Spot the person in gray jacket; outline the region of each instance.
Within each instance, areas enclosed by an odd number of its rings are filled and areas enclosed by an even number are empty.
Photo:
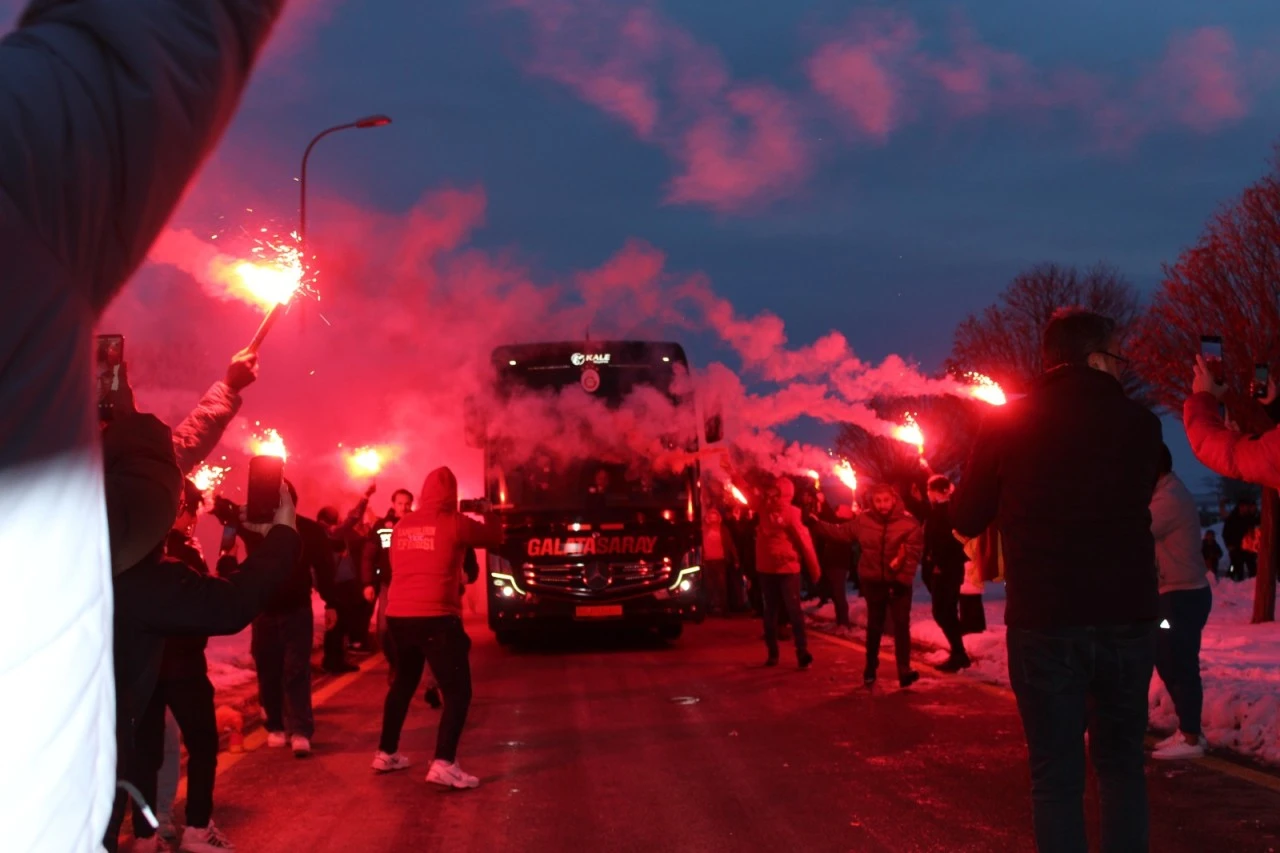
[[[91,394],[92,334],[101,314],[144,259],[196,171],[228,123],[284,0],[33,0],[0,44],[0,250],[5,260],[5,284],[0,290],[0,536],[5,545],[4,583],[9,600],[31,604],[11,609],[0,632],[0,696],[22,696],[0,713],[0,726],[21,736],[6,737],[0,749],[0,766],[24,771],[0,774],[0,832],[9,851],[98,851],[112,810],[115,786],[115,712],[112,659],[112,580],[97,407]],[[165,518],[157,542],[173,521]]]
[[[1161,624],[1157,640],[1156,668],[1173,700],[1179,723],[1177,731],[1157,745],[1153,755],[1155,759],[1170,760],[1202,757],[1205,751],[1201,722],[1203,698],[1199,657],[1202,633],[1212,607],[1212,594],[1201,552],[1201,532],[1198,510],[1193,496],[1173,471],[1171,452],[1164,445],[1159,480],[1150,506],[1159,578]]]

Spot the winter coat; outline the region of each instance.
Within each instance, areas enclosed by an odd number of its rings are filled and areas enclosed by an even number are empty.
[[[1245,538],[1256,528],[1260,525],[1260,517],[1256,515],[1246,516],[1239,507],[1235,507],[1224,521],[1222,531],[1223,541],[1231,551],[1238,551],[1242,549]]]
[[[1032,629],[1128,623],[1156,619],[1158,610],[1157,576],[1149,507],[1159,473],[1162,442],[1160,420],[1142,405],[1127,398],[1120,383],[1108,374],[1083,366],[1061,366],[1036,379],[1023,398],[992,410],[983,421],[964,475],[950,505],[955,529],[968,538],[982,533],[998,521],[1007,585],[1006,624],[1011,627]]]
[[[376,521],[369,533],[362,548],[360,567],[361,584],[365,587],[388,587],[391,581],[392,573],[389,544],[384,544],[383,531],[392,531],[399,520],[393,512]],[[389,543],[391,535],[387,535],[385,542]]]
[[[751,575],[755,573],[755,539],[756,521],[744,513],[740,518],[735,519],[727,513],[723,520],[723,524],[733,545],[735,564],[744,574]]]
[[[1223,549],[1216,540],[1204,540],[1202,543],[1202,555],[1206,571],[1217,573],[1221,561],[1224,555]]]
[[[931,505],[924,525],[924,545],[922,559],[922,574],[929,584],[939,581],[945,586],[959,586],[963,581],[967,559],[963,544],[955,537],[951,522],[949,503],[943,502]]]
[[[360,522],[363,518],[368,506],[368,497],[362,497],[341,523],[324,526],[334,553],[334,583],[351,583],[360,581],[361,560],[367,537],[357,532]]]
[[[1158,483],[1150,506],[1160,593],[1201,588],[1209,585],[1200,548],[1202,540],[1198,509],[1191,493],[1174,473],[1162,475]]]
[[[794,487],[788,480],[778,480],[782,499],[777,503],[769,506],[761,513],[756,530],[756,568],[759,574],[800,574],[802,567],[815,583],[820,577],[820,569],[811,536],[803,520],[800,509],[790,504],[794,493]]]
[[[1243,435],[1227,428],[1219,411],[1219,402],[1209,393],[1200,393],[1189,396],[1184,405],[1184,423],[1191,447],[1200,461],[1220,475],[1253,483],[1274,489],[1280,488],[1280,430],[1273,429],[1261,434]],[[1230,549],[1236,547],[1228,540],[1224,530],[1224,541]]]
[[[301,543],[298,557],[290,573],[278,587],[262,613],[269,615],[282,615],[304,609],[310,612],[313,590],[318,593],[327,609],[336,609],[338,602],[334,582],[336,563],[332,546],[323,525],[310,518],[298,516],[296,520],[297,530]],[[261,545],[262,537],[250,531],[241,529],[240,536],[245,543],[247,552],[251,554]]]
[[[207,636],[192,635],[188,636],[172,636],[166,639],[160,674],[160,680],[167,681],[203,676],[207,673],[207,662],[205,652],[207,645]],[[210,571],[196,541],[189,539],[180,531],[172,529],[166,538],[164,553],[170,564],[179,564],[203,576],[208,576]]]
[[[391,558],[395,581],[389,588],[386,613],[389,618],[462,616],[461,591],[464,584],[464,561],[467,548],[497,548],[503,541],[502,527],[478,522],[458,512],[457,482],[449,468],[439,468],[429,473],[423,485],[420,507],[406,515],[396,526],[392,535]]]
[[[862,549],[858,565],[859,585],[887,583],[912,585],[923,554],[923,529],[919,522],[907,512],[900,498],[895,495],[895,506],[886,516],[869,509],[854,518],[837,524],[820,521],[815,522],[820,535],[846,542],[857,542]]]
[[[227,428],[241,407],[242,399],[240,394],[223,381],[218,381],[203,395],[196,408],[173,430],[173,443],[178,466],[185,477],[206,459],[217,446]]]
[[[0,820],[8,850],[97,851],[106,830],[115,794],[111,653],[112,595],[103,463],[96,406],[90,394],[93,332],[103,311],[145,257],[193,174],[228,122],[283,0],[142,0],[122,4],[64,0],[35,0],[0,43],[3,119],[0,123],[0,254],[5,258],[5,283],[0,291],[0,539],[8,566],[39,566],[39,571],[5,573],[7,600],[24,604],[6,612],[0,646],[0,697],[23,697],[0,721],[4,731],[22,731],[0,744],[0,767],[23,769],[0,774]]]

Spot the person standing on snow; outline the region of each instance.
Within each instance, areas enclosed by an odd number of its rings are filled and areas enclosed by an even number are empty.
[[[827,536],[818,536],[819,560],[822,569],[824,585],[833,603],[837,631],[850,632],[852,628],[849,612],[848,593],[848,581],[851,570],[855,570],[861,556],[861,545],[857,542],[844,542]],[[851,506],[843,505],[834,511],[830,520],[837,523],[852,520],[855,515]]]
[[[949,504],[954,489],[950,479],[942,475],[935,475],[928,480],[927,491],[929,509],[925,523],[922,572],[931,595],[934,621],[943,632],[950,649],[950,658],[937,668],[944,672],[955,672],[968,667],[971,663],[964,646],[959,610],[960,595],[965,579],[966,557],[964,546],[954,535]]]
[[[1147,720],[1147,695],[1155,658],[1158,588],[1150,505],[1159,475],[1162,440],[1160,420],[1143,405],[1128,398],[1120,379],[1126,359],[1119,355],[1121,340],[1114,320],[1082,309],[1063,309],[1053,315],[1044,332],[1041,356],[1047,371],[1032,382],[1025,396],[986,414],[952,505],[952,522],[960,535],[975,538],[996,521],[1006,577],[1006,614],[1009,671],[1029,750],[1036,841],[1042,851],[1086,851],[1087,843],[1083,798],[1086,780],[1084,734],[1089,731],[1089,755],[1099,776],[1103,850],[1146,851],[1149,839],[1144,743]]]
[[[795,485],[788,477],[778,477],[768,496],[768,503],[760,516],[756,532],[756,564],[763,602],[764,637],[768,653],[765,666],[776,666],[779,658],[778,635],[779,614],[785,614],[791,625],[799,667],[806,670],[814,660],[808,649],[800,600],[802,567],[815,584],[820,579],[820,569],[812,540],[799,509],[792,504],[795,492]]]
[[[1213,530],[1209,529],[1204,531],[1201,550],[1203,560],[1207,572],[1211,572],[1217,578],[1221,561],[1224,555],[1224,551],[1219,543]]]
[[[457,482],[451,470],[444,466],[431,472],[424,481],[420,507],[399,520],[392,537],[391,559],[395,577],[387,603],[387,622],[398,656],[398,668],[385,700],[381,739],[371,767],[380,774],[410,767],[409,758],[397,751],[404,722],[427,662],[438,681],[444,705],[439,725],[435,755],[425,781],[456,789],[477,788],[480,779],[464,772],[455,759],[471,701],[472,687],[469,657],[471,642],[463,626],[461,595],[467,549],[500,547],[504,533],[499,525],[478,522],[458,512]]]
[[[112,582],[98,417],[91,394],[92,334],[103,312],[146,256],[192,177],[227,125],[284,0],[137,0],[124,4],[65,0],[32,0],[0,44],[3,117],[0,126],[0,238],[7,280],[0,290],[0,530],[6,558],[5,587],[10,600],[41,605],[11,608],[0,630],[0,696],[24,698],[0,711],[0,731],[23,731],[0,745],[0,766],[23,771],[0,774],[0,821],[7,850],[96,851],[108,826],[115,794],[111,648]]]
[[[880,646],[887,616],[893,617],[895,654],[900,686],[907,689],[920,678],[910,665],[910,619],[913,582],[923,553],[923,530],[915,518],[908,514],[898,493],[889,484],[878,484],[869,490],[871,508],[848,521],[836,524],[815,520],[816,528],[821,536],[840,541],[860,544],[861,554],[858,565],[859,585],[868,609],[866,644],[867,651],[863,685],[870,687],[876,682]]]
[[[1156,668],[1172,698],[1179,721],[1178,730],[1157,745],[1152,757],[1164,760],[1200,758],[1205,752],[1201,723],[1203,696],[1199,656],[1202,634],[1212,607],[1212,592],[1198,547],[1200,530],[1198,510],[1193,496],[1173,471],[1172,455],[1166,445],[1162,453],[1161,476],[1151,503],[1152,525],[1159,578],[1161,629],[1157,635]]]

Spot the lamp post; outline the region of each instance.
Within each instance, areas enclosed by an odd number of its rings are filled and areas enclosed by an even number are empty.
[[[391,123],[391,118],[385,115],[378,114],[364,117],[355,121],[331,127],[320,132],[312,139],[306,148],[301,163],[300,176],[299,251],[305,261],[306,230],[307,168],[308,160],[313,148],[322,138],[339,131],[350,129],[361,129],[385,126]]]

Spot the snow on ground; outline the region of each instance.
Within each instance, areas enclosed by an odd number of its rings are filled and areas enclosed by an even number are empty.
[[[1203,728],[1211,747],[1226,749],[1273,764],[1280,764],[1280,623],[1250,624],[1255,581],[1236,583],[1224,580],[1214,583],[1214,606],[1203,636],[1201,660],[1204,693]],[[1003,584],[988,583],[983,597],[988,624],[986,633],[966,636],[965,645],[975,664],[963,675],[1007,687],[1009,683],[1005,637]],[[928,592],[917,584],[913,603],[911,631],[914,643],[938,650],[927,653],[926,660],[935,665],[947,659],[945,638],[932,619]],[[1149,716],[1151,728],[1163,732],[1171,731],[1177,724],[1172,702],[1158,675],[1153,678],[1149,694]],[[854,635],[861,640],[866,620],[865,602],[859,597],[850,600],[851,619],[858,627]],[[835,619],[832,605],[808,612],[816,621],[830,623]],[[883,645],[892,646],[891,632],[887,630]]]

